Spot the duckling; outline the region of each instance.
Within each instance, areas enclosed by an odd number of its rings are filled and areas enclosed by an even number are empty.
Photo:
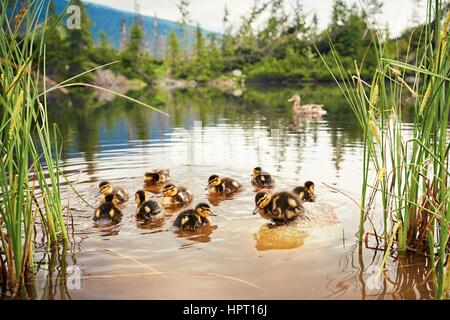
[[[96,222],[101,224],[118,223],[121,219],[123,215],[121,211],[114,203],[114,194],[109,194],[104,197],[105,202],[98,207],[95,212],[93,219]]]
[[[144,177],[144,181],[146,185],[163,185],[167,182],[170,177],[170,170],[168,169],[159,169],[148,172],[146,172]]]
[[[307,181],[304,186],[300,186],[295,188],[292,192],[299,197],[303,202],[315,202],[316,198],[314,191],[315,186],[313,182],[311,181]]]
[[[266,191],[260,191],[255,198],[256,207],[252,214],[260,213],[261,217],[271,220],[277,224],[282,224],[291,221],[297,217],[302,218],[304,217],[304,209],[301,201],[299,197],[290,192],[279,192],[271,195]]]
[[[178,187],[173,184],[168,184],[162,189],[163,198],[161,202],[163,206],[185,205],[189,203],[193,200],[193,193],[185,187],[178,186]]]
[[[165,215],[163,211],[156,201],[148,200],[147,195],[143,189],[135,193],[135,200],[137,207],[136,214],[136,218],[140,220],[150,221],[164,219]]]
[[[252,173],[252,183],[255,187],[264,189],[265,188],[272,188],[274,185],[275,181],[272,176],[268,173],[263,171],[261,167],[255,167]]]
[[[301,105],[301,98],[299,94],[295,94],[292,98],[288,100],[290,102],[294,102],[292,111],[294,116],[306,116],[319,117],[326,114],[328,113],[323,109],[323,105],[313,104]]]
[[[110,181],[101,181],[99,185],[99,191],[101,195],[101,201],[102,203],[106,202],[105,199],[106,196],[112,194],[114,197],[114,202],[116,205],[120,205],[125,203],[129,201],[129,196],[127,192],[124,188],[120,187],[113,187]]]
[[[209,194],[223,194],[228,195],[239,191],[242,189],[242,185],[237,181],[231,178],[221,178],[217,175],[212,175],[208,180],[208,186],[204,190],[208,190]]]
[[[174,222],[174,226],[183,230],[193,230],[202,226],[210,225],[211,221],[210,216],[212,213],[211,209],[209,205],[205,203],[201,203],[196,206],[194,210],[190,209],[183,211],[177,216]]]

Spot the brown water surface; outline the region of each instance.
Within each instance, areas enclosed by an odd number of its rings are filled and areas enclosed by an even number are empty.
[[[381,263],[383,252],[357,247],[355,235],[359,220],[359,208],[349,197],[359,200],[362,166],[362,136],[350,110],[335,88],[317,87],[313,88],[275,90],[248,90],[238,97],[204,89],[146,94],[137,98],[144,99],[171,114],[170,119],[120,99],[99,107],[82,99],[62,103],[51,112],[51,119],[59,124],[64,139],[63,166],[71,181],[77,181],[76,189],[95,207],[98,181],[106,179],[127,189],[131,195],[142,187],[144,171],[165,166],[171,169],[172,181],[191,189],[195,195],[193,204],[210,200],[204,190],[209,176],[215,174],[232,177],[244,184],[245,190],[231,198],[213,201],[213,225],[193,232],[181,232],[173,229],[172,224],[176,214],[169,215],[162,224],[143,225],[134,220],[135,204],[131,201],[124,209],[124,218],[118,225],[101,228],[95,227],[92,221],[93,209],[77,198],[66,184],[63,202],[69,201],[74,224],[71,246],[67,252],[62,249],[49,258],[40,250],[37,279],[31,286],[34,298],[80,299],[431,299],[433,294],[429,264],[423,256],[415,255],[389,257],[386,271],[380,274],[377,266]],[[341,220],[341,224],[303,228],[296,226],[269,228],[268,221],[252,214],[255,193],[250,183],[250,173],[255,166],[262,166],[264,170],[272,173],[277,181],[276,190],[290,189],[309,180],[315,181],[319,202],[330,205]],[[293,126],[288,98],[300,89],[305,103],[324,103],[329,114],[320,119],[303,119],[297,128]],[[346,193],[348,198],[334,188]]]

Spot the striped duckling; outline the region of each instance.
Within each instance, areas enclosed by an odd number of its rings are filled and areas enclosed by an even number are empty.
[[[272,221],[278,224],[282,224],[291,221],[295,219],[304,217],[304,210],[301,199],[291,192],[279,192],[271,195],[266,191],[262,191],[256,194],[255,201],[256,207],[252,214],[258,213],[264,218]]]
[[[315,186],[313,182],[312,181],[308,181],[302,186],[296,187],[293,191],[293,193],[297,195],[303,202],[315,202],[316,198],[315,191]]]
[[[163,210],[156,201],[152,200],[148,200],[146,192],[143,190],[139,190],[135,195],[135,200],[137,207],[136,212],[136,216],[137,220],[152,221],[164,219],[165,215]]]
[[[162,191],[163,197],[161,201],[162,206],[180,206],[188,204],[193,200],[193,192],[192,192],[186,188],[181,186],[177,186],[173,184],[167,184]]]
[[[114,194],[109,194],[105,196],[104,201],[95,211],[93,219],[96,223],[101,224],[105,224],[116,223],[120,222],[123,215],[121,211],[114,203]]]
[[[101,198],[101,203],[105,203],[106,201],[105,197],[109,195],[114,195],[113,200],[116,205],[120,205],[125,203],[129,201],[129,196],[127,192],[124,188],[120,187],[113,187],[111,182],[107,181],[102,181],[99,185],[99,190]]]
[[[261,189],[267,188],[271,188],[274,186],[275,182],[274,178],[269,174],[271,173],[264,172],[261,167],[255,167],[253,171],[251,177],[252,175],[252,179],[251,181],[253,185],[254,186]]]
[[[209,177],[208,182],[208,186],[204,189],[208,190],[209,195],[210,194],[214,194],[229,195],[239,191],[242,189],[242,185],[237,181],[231,178],[224,177],[222,178],[217,175],[213,175]]]
[[[211,221],[210,216],[213,214],[209,205],[205,203],[200,203],[193,209],[189,209],[181,212],[176,218],[174,222],[174,226],[182,230],[193,230],[206,225],[210,225]]]
[[[145,173],[144,178],[144,183],[149,186],[154,185],[165,185],[170,177],[170,170],[168,169],[157,169]]]

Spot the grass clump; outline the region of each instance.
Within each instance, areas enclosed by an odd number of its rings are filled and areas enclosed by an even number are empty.
[[[372,34],[372,47],[376,54],[377,69],[370,81],[365,81],[360,75],[365,63],[358,65],[355,61],[355,70],[353,74],[344,68],[338,55],[334,49],[334,66],[338,66],[339,71],[333,75],[356,116],[364,132],[364,158],[362,178],[362,192],[360,225],[358,235],[360,242],[364,239],[366,225],[372,210],[375,198],[381,199],[383,212],[383,230],[377,234],[375,229],[377,241],[383,242],[387,252],[394,248],[400,252],[408,250],[428,253],[435,258],[434,270],[436,286],[436,299],[444,298],[449,286],[449,276],[445,266],[449,241],[450,205],[449,170],[448,166],[450,145],[448,122],[450,114],[450,91],[448,90],[450,78],[450,56],[448,40],[449,35],[450,13],[444,7],[440,0],[429,0],[427,8],[427,23],[415,30],[421,35],[417,47],[410,47],[405,60],[396,59],[391,46],[386,42],[376,30]],[[403,111],[406,104],[414,104],[413,125],[406,130]]]

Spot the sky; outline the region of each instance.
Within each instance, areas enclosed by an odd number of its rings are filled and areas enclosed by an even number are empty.
[[[191,15],[194,22],[199,22],[202,28],[210,31],[221,32],[223,31],[222,21],[225,4],[229,7],[231,21],[234,26],[239,25],[240,17],[248,12],[254,0],[190,0]],[[384,25],[388,23],[392,35],[397,36],[406,28],[411,26],[411,19],[413,12],[413,7],[412,0],[383,0],[384,4],[384,12],[379,21]],[[137,0],[139,5],[141,14],[154,16],[155,12],[159,18],[175,21],[179,20],[179,13],[176,6],[179,0]],[[317,13],[319,20],[319,25],[321,29],[325,28],[328,24],[330,20],[333,0],[301,0],[306,13]],[[87,2],[95,3],[133,12],[134,10],[134,0],[88,0]],[[420,12],[422,17],[425,17],[426,7],[426,1],[422,0],[422,6]],[[295,0],[285,0],[287,13],[291,8],[290,3],[295,3]],[[350,4],[356,3],[360,6],[361,0],[345,0]]]

